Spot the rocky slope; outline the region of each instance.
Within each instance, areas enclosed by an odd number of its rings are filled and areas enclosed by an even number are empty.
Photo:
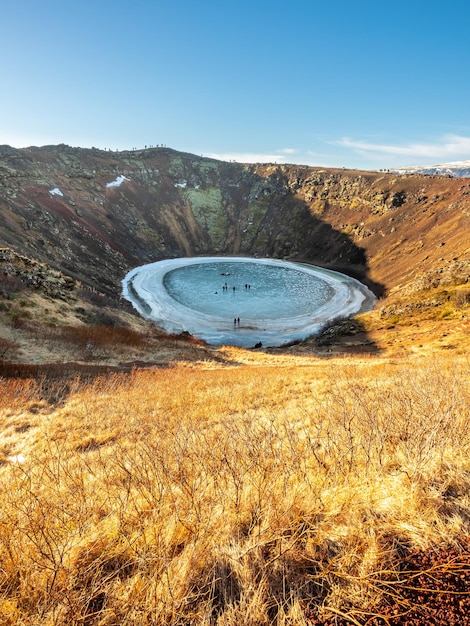
[[[166,257],[223,254],[266,256],[303,260],[343,271],[364,280],[379,296],[415,280],[418,274],[464,263],[470,258],[470,180],[328,169],[291,165],[249,165],[221,162],[161,148],[116,153],[61,145],[19,150],[4,146],[0,147],[0,246],[48,265],[84,284],[114,297],[120,295],[120,281],[129,268]]]

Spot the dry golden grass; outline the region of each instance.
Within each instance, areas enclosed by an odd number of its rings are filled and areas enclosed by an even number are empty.
[[[452,541],[470,533],[470,389],[467,360],[445,357],[395,361],[338,359],[327,361],[289,357],[283,359],[226,349],[233,362],[252,361],[246,365],[218,368],[212,363],[107,376],[86,384],[76,381],[55,395],[63,401],[53,406],[43,399],[51,397],[50,382],[0,380],[0,441],[4,450],[0,476],[0,624],[41,625],[182,624],[229,626],[271,624],[307,625],[312,609],[322,615],[373,611],[388,588],[381,581],[393,570],[404,551]]]

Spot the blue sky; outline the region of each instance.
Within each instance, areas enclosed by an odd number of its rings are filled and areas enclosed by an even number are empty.
[[[162,144],[183,151],[241,161],[271,161],[337,167],[376,169],[470,159],[470,3],[466,0],[450,2],[415,0],[384,2],[367,0],[326,2],[311,0],[131,0],[2,0],[0,51],[1,58],[0,143],[18,147],[64,143],[75,146],[123,149]]]

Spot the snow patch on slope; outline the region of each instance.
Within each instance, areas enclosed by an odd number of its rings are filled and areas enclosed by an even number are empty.
[[[26,457],[22,454],[21,453],[19,454],[7,457],[7,460],[12,463],[20,464],[25,462],[26,461]]]
[[[121,185],[124,181],[129,181],[130,179],[122,175],[120,176],[118,176],[115,180],[111,182],[106,184],[107,189],[108,188],[113,187],[117,187]]]

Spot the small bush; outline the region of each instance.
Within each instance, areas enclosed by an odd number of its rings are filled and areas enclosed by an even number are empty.
[[[13,313],[11,317],[11,323],[14,329],[28,329],[30,326],[31,312],[22,310],[21,315],[17,313]]]
[[[25,289],[26,285],[20,277],[16,276],[11,276],[3,274],[0,280],[0,296],[8,299],[13,295]]]
[[[326,321],[319,330],[317,335],[315,341],[318,346],[326,346],[331,345],[335,338],[340,335],[351,334],[351,328],[355,328],[354,322],[346,317],[342,316],[338,316],[333,319]]]
[[[104,311],[99,309],[95,309],[91,310],[85,311],[81,314],[83,321],[87,324],[97,326],[104,326],[113,327],[118,324],[118,320],[115,316],[111,315]]]
[[[0,337],[0,359],[12,358],[16,353],[19,348],[19,344],[11,340]]]
[[[461,290],[456,293],[455,296],[455,305],[459,308],[463,308],[469,305],[470,303],[470,290],[466,289],[465,290]]]
[[[52,333],[53,338],[69,343],[76,346],[88,349],[94,346],[101,347],[127,347],[142,348],[148,346],[148,339],[144,334],[127,328],[103,325],[95,325],[91,326],[68,326],[48,329],[48,333]]]
[[[81,300],[100,307],[106,306],[108,305],[112,307],[116,307],[116,298],[112,298],[102,293],[86,289],[82,289],[78,291],[78,295]]]

